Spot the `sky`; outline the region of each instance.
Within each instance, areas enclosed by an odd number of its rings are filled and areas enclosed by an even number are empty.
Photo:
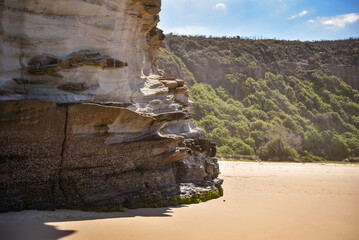
[[[343,39],[353,37],[359,37],[359,0],[162,0],[162,9],[160,15],[161,21],[158,26],[166,33],[173,33],[189,35],[224,36],[235,36],[307,41],[320,40],[330,40]]]

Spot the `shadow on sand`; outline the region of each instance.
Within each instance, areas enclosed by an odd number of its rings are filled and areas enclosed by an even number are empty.
[[[76,210],[67,210],[45,211],[29,210],[17,212],[0,213],[0,239],[9,240],[54,240],[71,235],[77,231],[71,230],[59,230],[55,227],[47,224],[54,222],[79,221],[97,220],[104,219],[122,218],[141,217],[171,217],[173,212],[172,209],[176,208],[187,207],[185,206],[179,206],[177,207],[151,208],[133,209],[125,209],[125,212],[115,212],[105,213],[91,212]]]

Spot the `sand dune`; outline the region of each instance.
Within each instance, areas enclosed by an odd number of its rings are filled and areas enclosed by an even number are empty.
[[[225,193],[224,197],[201,204],[168,208],[127,210],[123,213],[98,213],[64,210],[59,210],[54,212],[42,211],[33,211],[13,212],[0,214],[0,239],[6,239],[119,239],[123,240],[132,239],[169,239],[173,240],[188,239],[204,240],[217,239],[239,239],[243,240],[266,239],[313,239],[317,240],[346,239],[359,239],[359,165],[316,164],[272,163],[221,162],[222,177],[225,181],[224,185]]]

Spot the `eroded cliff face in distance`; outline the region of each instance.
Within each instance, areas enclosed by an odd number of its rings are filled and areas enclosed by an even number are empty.
[[[126,207],[161,206],[202,201],[222,195],[221,181],[218,177],[219,169],[215,156],[215,145],[207,140],[202,130],[193,125],[189,119],[193,104],[188,98],[188,90],[184,81],[156,75],[154,64],[163,36],[162,31],[156,28],[161,0],[77,0],[59,1],[39,0],[33,1],[5,0],[0,2],[1,33],[0,70],[0,211],[28,209],[107,207],[114,210]]]
[[[165,69],[170,76],[180,76],[190,83],[195,79],[199,82],[211,84],[213,86],[218,87],[226,82],[226,74],[240,74],[245,78],[250,77],[256,79],[264,78],[265,73],[268,72],[290,76],[295,74],[297,69],[311,70],[319,69],[328,75],[333,75],[340,78],[355,89],[359,90],[359,81],[358,77],[359,69],[359,39],[353,39],[330,41],[307,42],[276,40],[270,39],[258,40],[235,38],[223,38],[196,36],[177,36],[169,33],[163,44],[163,48],[160,49],[160,60],[156,63],[160,69]]]

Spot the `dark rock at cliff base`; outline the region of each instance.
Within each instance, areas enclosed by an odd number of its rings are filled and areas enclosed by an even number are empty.
[[[158,134],[163,126],[163,121],[159,121],[152,117],[144,116],[125,108],[92,104],[59,104],[36,101],[9,101],[0,103],[0,164],[1,168],[0,186],[1,194],[0,206],[2,211],[32,208],[41,209],[98,206],[120,206],[124,204],[133,207],[152,205],[155,200],[163,205],[174,204],[176,200],[205,192],[220,193],[222,188],[214,180],[219,174],[217,161],[211,157],[211,143],[204,139],[186,139],[182,136],[175,135]],[[191,147],[187,142],[199,143],[202,148]],[[192,185],[182,185],[185,183],[192,183]]]

